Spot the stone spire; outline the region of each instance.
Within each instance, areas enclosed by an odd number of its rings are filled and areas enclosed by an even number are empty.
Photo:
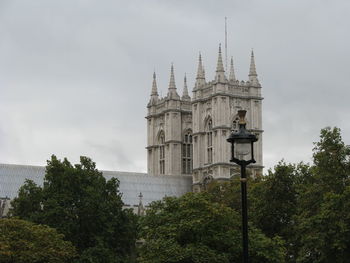
[[[171,99],[179,99],[180,97],[177,93],[176,87],[175,83],[174,70],[173,64],[171,64],[171,71],[169,84],[168,91],[168,98]]]
[[[139,197],[139,204],[137,210],[138,217],[139,216],[143,216],[145,213],[145,211],[142,200],[143,196],[141,192],[140,193],[138,197]]]
[[[217,64],[215,80],[218,82],[224,82],[226,80],[225,73],[225,72],[222,59],[221,44],[219,46],[219,51]]]
[[[199,59],[197,73],[195,85],[194,90],[196,90],[200,88],[201,86],[205,85],[205,75],[204,66],[203,68],[201,53],[199,53]]]
[[[156,74],[154,71],[153,75],[153,79],[152,88],[151,96],[158,96],[157,87],[156,78]]]
[[[233,59],[233,57],[231,57],[230,66],[229,81],[236,81],[234,70]]]
[[[196,79],[205,79],[205,74],[204,69],[202,64],[202,60],[201,53],[199,53],[199,61],[198,66],[197,75]]]
[[[183,91],[182,100],[187,100],[187,101],[191,99],[188,93],[187,82],[186,74],[185,73],[184,80],[184,84]]]
[[[153,76],[153,80],[152,87],[151,96],[150,103],[155,103],[158,99],[157,85],[156,80],[156,74],[154,71]]]
[[[255,62],[254,53],[252,49],[251,54],[250,70],[249,73],[249,80],[253,85],[256,84],[254,85],[259,85],[259,82],[257,76]]]

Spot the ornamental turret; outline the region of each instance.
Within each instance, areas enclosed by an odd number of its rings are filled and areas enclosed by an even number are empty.
[[[186,75],[185,73],[184,80],[184,84],[183,91],[182,100],[186,101],[190,101],[191,99],[188,93],[187,80]]]
[[[157,102],[159,98],[157,90],[156,75],[156,74],[154,71],[153,76],[152,90],[151,93],[150,104],[153,104]]]
[[[236,81],[235,73],[234,70],[233,57],[231,57],[230,66],[229,81],[233,82]]]
[[[254,54],[253,49],[251,52],[251,53],[250,71],[249,72],[249,81],[252,85],[256,86],[260,86],[259,79],[258,81],[257,75],[258,77],[256,70]]]
[[[200,87],[205,85],[205,74],[204,67],[203,67],[201,54],[199,54],[199,59],[197,73],[196,79],[195,86],[194,90],[196,90],[200,88]]]
[[[177,92],[176,87],[174,73],[174,68],[172,63],[171,67],[171,71],[169,84],[167,98],[170,99],[180,99],[180,97]]]
[[[219,46],[219,51],[217,64],[215,80],[216,82],[220,82],[222,83],[226,82],[226,79],[225,72],[222,59],[221,44]]]

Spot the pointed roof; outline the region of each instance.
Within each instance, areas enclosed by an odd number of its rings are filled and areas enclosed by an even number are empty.
[[[205,74],[203,66],[202,61],[201,53],[199,53],[199,60],[198,64],[197,75],[196,79],[205,79]]]
[[[187,82],[186,74],[185,73],[184,79],[184,83],[183,92],[182,99],[185,100],[190,100],[190,97],[188,93]]]
[[[151,93],[151,97],[148,105],[150,106],[156,104],[158,100],[157,84],[156,81],[156,74],[154,71],[153,76],[153,80]]]
[[[219,46],[218,60],[217,63],[216,74],[215,78],[216,82],[218,82],[225,83],[227,80],[225,74],[225,72],[222,59],[221,44]]]
[[[219,51],[217,65],[216,72],[225,72],[222,59],[221,44],[219,44]]]
[[[168,98],[174,98],[179,99],[180,97],[177,93],[175,81],[174,70],[173,64],[171,64],[171,69],[169,85],[168,90]]]
[[[172,90],[176,90],[176,86],[175,82],[174,71],[173,62],[171,65],[171,72],[170,76],[169,87],[168,89],[170,90],[174,89]]]
[[[154,95],[158,96],[157,87],[156,78],[156,74],[154,70],[153,76],[153,80],[152,87],[151,96]]]
[[[231,57],[230,66],[229,80],[232,81],[236,81],[234,70],[233,57]]]
[[[255,63],[254,52],[252,49],[251,54],[251,58],[250,67],[249,76],[257,76]]]
[[[251,58],[249,74],[248,77],[249,75],[249,81],[254,85],[260,86],[259,81],[257,77],[258,76],[256,71],[255,60],[254,53],[252,49],[251,54]]]

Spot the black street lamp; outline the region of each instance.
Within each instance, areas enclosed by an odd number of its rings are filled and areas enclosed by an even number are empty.
[[[255,163],[254,154],[253,144],[258,140],[256,136],[248,131],[247,132],[245,119],[246,111],[244,110],[239,110],[238,113],[240,119],[239,122],[239,130],[231,133],[227,141],[231,143],[231,158],[230,162],[233,162],[237,164],[241,167],[241,189],[242,211],[242,227],[243,249],[243,262],[248,263],[248,228],[247,205],[247,187],[246,166],[252,163]]]

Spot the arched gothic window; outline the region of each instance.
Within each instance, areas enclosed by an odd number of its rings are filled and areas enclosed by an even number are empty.
[[[207,141],[207,163],[210,164],[212,163],[213,159],[213,145],[212,140],[213,136],[212,127],[212,121],[210,118],[207,123],[207,129],[206,133]]]
[[[163,132],[162,132],[159,137],[159,170],[160,174],[165,174],[165,137]]]
[[[184,134],[184,138],[182,146],[182,173],[185,174],[191,174],[192,172],[192,157],[193,153],[192,146],[192,135],[190,131],[187,131],[185,135]]]

